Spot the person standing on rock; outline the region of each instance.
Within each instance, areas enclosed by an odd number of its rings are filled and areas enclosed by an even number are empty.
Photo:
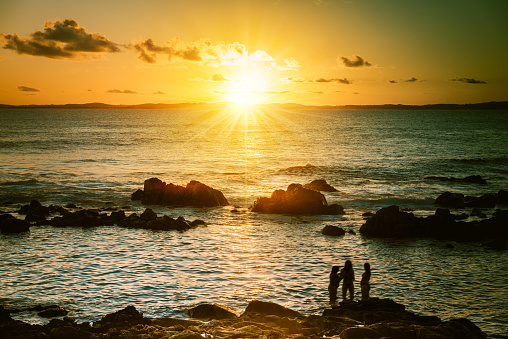
[[[361,287],[362,301],[366,301],[371,297],[369,296],[370,290],[370,279],[371,275],[370,264],[365,262],[364,266],[365,272],[362,274],[362,278],[360,283]]]
[[[350,294],[350,300],[354,300],[354,282],[355,278],[352,263],[350,260],[346,260],[344,268],[341,270],[340,274],[340,278],[343,280],[342,291],[343,300],[346,300],[347,291],[349,290]]]
[[[329,283],[328,288],[330,300],[331,304],[337,300],[337,291],[340,284],[341,279],[338,274],[339,270],[339,266],[333,266],[329,277],[330,282]]]

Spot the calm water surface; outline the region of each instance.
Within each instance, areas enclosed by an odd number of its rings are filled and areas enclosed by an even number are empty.
[[[130,194],[151,177],[182,185],[194,179],[221,190],[232,204],[240,207],[240,213],[231,213],[232,207],[206,209],[153,207],[157,213],[207,221],[207,225],[184,233],[124,229],[111,227],[85,229],[32,227],[29,234],[0,236],[0,250],[2,254],[0,302],[10,308],[25,309],[37,304],[58,304],[68,309],[78,321],[95,321],[103,315],[132,304],[149,316],[184,316],[187,308],[203,302],[219,302],[243,310],[251,299],[273,301],[308,314],[318,314],[328,306],[327,283],[330,267],[351,259],[359,278],[365,260],[373,266],[372,295],[404,303],[411,311],[443,318],[466,317],[491,334],[508,334],[508,272],[508,252],[485,249],[478,243],[451,243],[431,240],[384,240],[363,238],[357,230],[365,222],[360,214],[393,204],[412,209],[417,216],[434,213],[433,200],[445,190],[476,195],[508,189],[508,112],[486,111],[281,111],[242,110],[238,108],[220,111],[158,110],[0,110],[0,200],[3,211],[13,213],[22,205],[36,198],[46,205],[71,203],[87,208],[119,207],[130,213],[143,211],[145,206],[130,201]],[[348,214],[341,216],[277,216],[248,213],[246,209],[257,197],[270,195],[274,189],[284,189],[291,183],[307,183],[315,179],[325,179],[340,192],[325,194],[329,203],[341,203]],[[480,173],[489,185],[471,185],[427,180],[430,175],[462,177]],[[319,231],[327,224],[357,231],[340,238],[324,237]],[[46,321],[24,310],[14,316],[33,323]]]

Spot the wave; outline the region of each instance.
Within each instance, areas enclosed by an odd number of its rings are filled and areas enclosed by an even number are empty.
[[[35,185],[40,182],[39,181],[35,179],[28,179],[30,180],[12,181],[1,182],[0,185],[7,186],[31,186]]]
[[[454,158],[456,159],[450,159],[451,161],[468,164],[484,164],[488,163],[503,164],[508,164],[508,157],[502,157],[484,158],[480,157],[478,158],[470,158],[460,159]]]

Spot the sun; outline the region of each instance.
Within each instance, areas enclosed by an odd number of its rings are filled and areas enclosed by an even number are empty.
[[[269,85],[268,76],[265,70],[258,67],[253,67],[240,70],[234,77],[229,90],[225,92],[223,100],[237,104],[246,105],[261,104],[265,103],[268,96],[268,89]]]

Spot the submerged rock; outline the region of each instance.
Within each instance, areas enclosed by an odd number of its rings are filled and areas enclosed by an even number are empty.
[[[319,192],[305,188],[299,184],[290,184],[286,191],[282,190],[277,190],[273,192],[270,198],[263,197],[256,200],[253,205],[251,211],[254,212],[274,214],[327,215],[333,215],[344,214],[344,210],[342,206],[336,204],[328,205],[325,196]]]
[[[337,226],[327,225],[321,231],[321,232],[323,235],[334,236],[342,236],[346,234],[345,230]]]

